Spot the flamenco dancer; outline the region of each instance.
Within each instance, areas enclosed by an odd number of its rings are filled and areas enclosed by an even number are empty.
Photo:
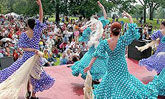
[[[111,29],[110,31],[111,35],[111,39],[103,40],[98,46],[90,63],[88,67],[84,69],[85,74],[89,69],[90,71],[93,66],[92,66],[96,59],[97,59],[104,56],[107,51],[108,55],[108,58],[107,65],[105,65],[107,69],[107,72],[103,78],[101,82],[94,90],[93,95],[90,99],[138,99],[157,99],[158,93],[164,85],[165,77],[165,70],[162,71],[159,76],[155,76],[154,80],[148,84],[146,85],[145,85],[139,80],[129,73],[125,56],[125,47],[129,45],[134,40],[138,38],[140,38],[140,33],[139,35],[137,28],[136,30],[137,25],[134,23],[132,18],[128,13],[124,12],[123,15],[130,19],[129,30],[122,36],[120,36],[121,30],[122,27],[120,23],[116,22],[115,22],[111,25]]]
[[[139,63],[140,66],[144,66],[150,71],[154,70],[159,74],[165,66],[165,57],[158,58],[157,55],[160,54],[162,53],[160,52],[165,52],[165,43],[163,43],[163,39],[164,41],[163,37],[165,36],[165,21],[163,21],[160,26],[160,30],[159,30],[151,35],[152,42],[142,47],[136,47],[138,50],[142,52],[143,51],[149,48],[150,47],[152,47],[156,42],[156,40],[160,40],[160,42],[158,46],[157,45],[157,49],[155,53],[151,57],[144,59],[140,60]]]
[[[26,77],[28,75],[24,74],[16,74],[23,65],[29,59],[36,54],[40,54],[38,53],[39,47],[40,36],[42,32],[46,25],[42,23],[43,21],[43,12],[41,0],[36,0],[37,3],[39,7],[39,20],[31,19],[30,18],[27,22],[27,31],[21,34],[21,36],[19,40],[18,46],[24,50],[24,52],[23,56],[11,65],[11,66],[0,71],[0,89],[1,92],[5,90],[12,90],[11,88],[7,88],[13,84],[7,85],[8,80],[10,82],[9,80],[17,79],[18,80],[23,77],[22,76]],[[35,76],[40,76],[39,79],[33,78],[35,77],[30,76],[28,80],[29,80],[29,82],[27,90],[28,91],[27,94],[26,98],[29,99],[38,99],[40,98],[36,97],[36,92],[42,91],[41,92],[50,88],[53,86],[55,80],[48,75],[45,71],[43,71],[39,74],[41,75],[37,75]],[[31,94],[29,85],[31,84],[33,89]],[[11,91],[6,94],[10,95],[7,97],[12,97],[11,93],[9,93],[13,91]],[[38,59],[37,65],[41,65],[41,63]],[[8,86],[4,88],[1,88],[2,87],[4,86],[1,86],[2,84]],[[0,93],[0,97],[2,95],[3,97],[2,93]],[[31,70],[33,71],[37,71],[37,69],[35,70]],[[18,76],[13,76],[15,75],[20,75]],[[26,68],[27,70],[25,71],[28,71],[28,69]],[[17,82],[13,82],[11,83],[15,83]],[[13,99],[17,99],[17,97]],[[6,99],[10,99],[12,98],[8,98]],[[27,63],[30,64],[32,63]],[[23,68],[22,70],[24,70]],[[22,73],[24,73],[23,71]]]
[[[83,56],[81,60],[77,62],[71,67],[72,71],[72,73],[74,76],[78,76],[81,72],[81,76],[84,80],[86,77],[86,75],[83,70],[85,70],[83,69],[87,67],[90,62],[92,58],[93,55],[92,55],[95,51],[95,50],[97,47],[99,43],[99,40],[101,40],[104,29],[102,28],[104,27],[110,22],[107,20],[106,19],[107,16],[104,8],[102,4],[98,1],[98,5],[102,8],[104,15],[104,19],[102,16],[99,20],[92,18],[94,19],[90,18],[92,19],[85,25],[85,28],[87,24],[87,28],[84,30],[82,35],[79,40],[81,42],[88,42],[88,45],[89,49],[87,53]],[[93,65],[94,65],[92,69],[91,68],[91,73],[93,80],[93,84],[98,84],[99,82],[98,80],[102,78],[106,71],[106,68],[105,68],[107,57],[106,59],[107,54],[105,53],[103,56],[103,58],[99,58],[95,61]]]

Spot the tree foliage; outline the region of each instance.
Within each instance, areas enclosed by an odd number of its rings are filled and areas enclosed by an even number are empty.
[[[42,1],[44,12],[45,15],[56,15],[56,18],[58,18],[60,14],[65,15],[75,16],[77,15],[82,16],[88,18],[92,15],[101,11],[101,10],[97,4],[97,2],[98,0],[43,0]],[[106,11],[110,13],[114,11],[123,12],[123,10],[127,11],[127,12],[131,13],[135,16],[141,17],[140,16],[143,12],[144,20],[146,17],[146,10],[149,9],[150,9],[149,11],[150,19],[153,19],[153,15],[154,11],[161,7],[165,8],[165,0],[138,0],[139,1],[141,5],[135,5],[135,4],[137,0],[103,0],[99,0],[105,7]],[[0,12],[6,14],[4,13],[13,12],[20,14],[31,16],[38,14],[38,6],[35,1],[36,0],[0,0]]]

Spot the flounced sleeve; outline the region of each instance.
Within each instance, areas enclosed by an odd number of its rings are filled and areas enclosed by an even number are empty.
[[[160,38],[161,31],[157,31],[151,35],[151,39],[153,40],[157,40],[155,39]]]
[[[35,34],[36,32],[39,36],[42,32],[42,30],[46,29],[47,27],[45,23],[42,23],[38,20],[36,20],[36,24],[34,32],[35,30]]]
[[[94,53],[93,52],[93,57],[102,58],[107,58],[105,44],[106,40],[102,40],[99,44]]]
[[[130,23],[132,24],[128,24],[129,28],[127,32],[122,36],[121,37],[125,45],[126,46],[127,46],[132,43],[132,41],[136,39],[137,41],[140,37],[140,33],[139,33],[137,28],[136,30],[137,25],[134,23]]]
[[[18,47],[21,48],[28,48],[27,42],[27,38],[25,33],[22,33],[19,39],[18,43]]]
[[[103,25],[103,29],[107,24],[109,24],[110,21],[104,18],[104,16],[101,17],[97,20],[100,20]]]
[[[89,39],[90,33],[92,32],[90,28],[89,27],[87,28],[83,31],[82,35],[79,39],[80,42],[87,42]]]

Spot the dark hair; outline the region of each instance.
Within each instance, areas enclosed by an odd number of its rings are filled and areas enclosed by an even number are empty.
[[[111,32],[112,32],[114,36],[118,36],[120,34],[122,26],[121,25],[119,22],[114,22],[113,24],[112,22],[111,28]]]
[[[36,24],[35,21],[35,19],[28,19],[27,24],[27,25],[33,30]]]
[[[161,24],[165,26],[165,21],[164,22],[163,20]]]

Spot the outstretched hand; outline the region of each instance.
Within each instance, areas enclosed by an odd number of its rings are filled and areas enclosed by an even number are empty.
[[[132,16],[130,15],[126,12],[124,11],[122,14],[123,18],[124,17],[130,18]]]
[[[133,23],[133,20],[131,15],[124,11],[122,14],[124,18],[125,17],[129,18],[130,23]]]
[[[42,5],[41,0],[36,0],[37,3],[40,7],[41,3]]]
[[[97,1],[98,4],[100,8],[101,8],[105,7],[99,2],[101,1]]]
[[[39,52],[38,50],[37,50],[34,51],[37,56]]]
[[[135,48],[136,48],[141,52],[142,52],[147,49],[145,46],[141,47],[135,46]]]

